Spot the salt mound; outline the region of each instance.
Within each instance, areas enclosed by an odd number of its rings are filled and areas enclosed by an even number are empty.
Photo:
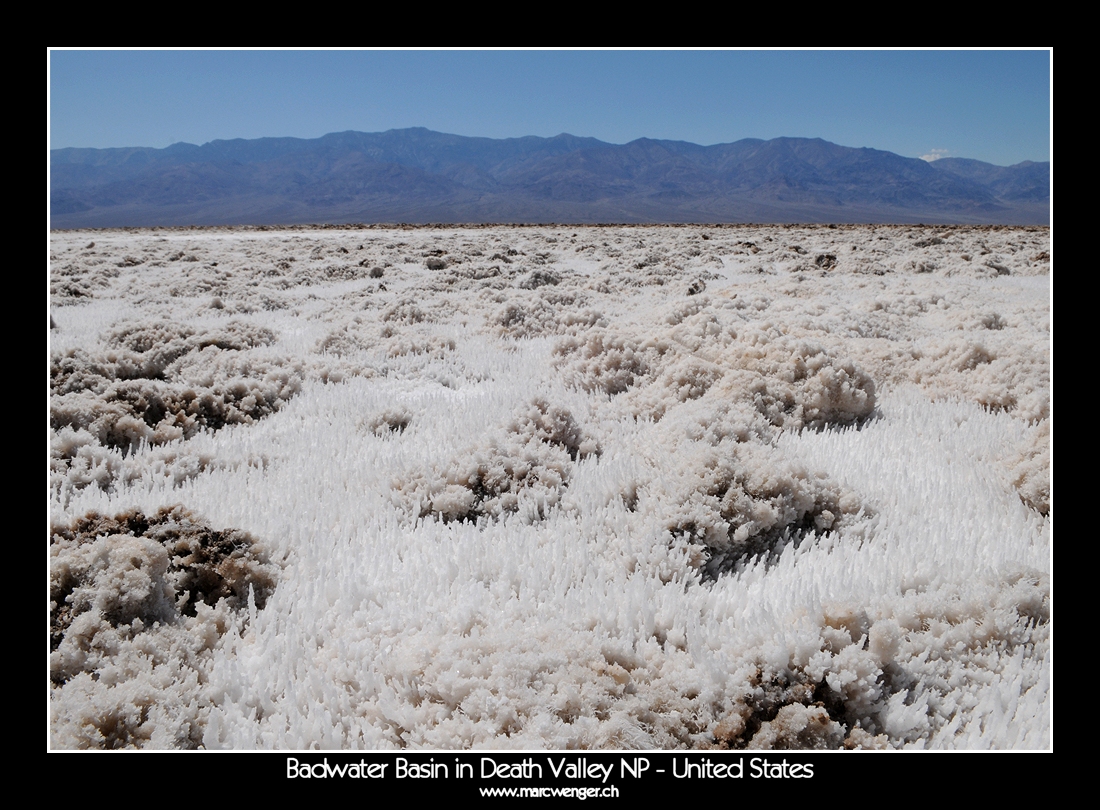
[[[76,348],[52,354],[50,423],[54,430],[63,432],[69,439],[52,445],[51,472],[54,487],[79,489],[93,483],[107,490],[113,483],[119,465],[110,459],[110,450],[131,454],[144,445],[161,445],[195,436],[201,430],[217,430],[229,425],[250,424],[277,411],[299,391],[305,370],[302,363],[281,358],[258,358],[250,350],[274,343],[275,333],[263,327],[233,321],[221,328],[200,331],[168,320],[116,327],[105,334],[106,351],[94,352]]]
[[[558,504],[572,477],[575,461],[598,452],[597,444],[587,437],[568,410],[536,398],[529,407],[518,410],[508,425],[489,434],[483,443],[471,445],[445,463],[432,463],[427,471],[414,471],[408,479],[394,481],[393,491],[414,517],[435,516],[445,521],[476,520],[480,517],[498,518],[508,513],[521,512],[526,520],[540,520]]]
[[[857,515],[868,516],[856,495],[830,482],[825,475],[815,475],[771,448],[754,445],[724,443],[714,450],[698,452],[682,459],[674,478],[678,485],[658,498],[665,502],[666,525],[673,536],[682,536],[701,544],[707,552],[704,577],[712,579],[735,568],[749,558],[775,559],[789,543],[797,544],[808,535],[841,528]]]
[[[67,747],[198,746],[211,699],[203,687],[212,654],[227,631],[243,629],[249,611],[262,610],[275,587],[277,569],[254,538],[238,530],[213,530],[183,507],[163,508],[151,517],[135,510],[108,518],[92,512],[68,526],[56,527],[51,538],[51,672],[55,743]]]

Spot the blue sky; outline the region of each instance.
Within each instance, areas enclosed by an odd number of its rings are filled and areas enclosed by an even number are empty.
[[[286,136],[310,138],[345,130],[373,132],[417,126],[455,134],[498,138],[569,133],[621,144],[642,137],[714,144],[747,138],[818,137],[846,146],[878,148],[913,157],[939,155],[974,158],[1000,165],[1050,158],[1052,54],[1048,51],[118,51],[53,50],[48,56],[50,147],[164,146],[180,141],[199,144],[216,139]]]

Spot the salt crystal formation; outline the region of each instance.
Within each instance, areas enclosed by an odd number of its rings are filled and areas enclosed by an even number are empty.
[[[56,700],[70,706],[70,713],[58,719],[54,735],[67,736],[80,747],[118,747],[153,744],[159,747],[199,747],[206,716],[214,699],[203,686],[213,653],[230,627],[238,633],[247,614],[263,607],[275,585],[276,570],[250,536],[238,531],[219,532],[208,528],[182,507],[163,508],[150,517],[135,511],[107,517],[91,513],[68,526],[56,527],[51,537],[51,676]]]
[[[492,227],[464,228],[351,227],[59,232],[52,235],[50,361],[51,743],[54,747],[357,748],[1048,748],[1051,743],[1051,539],[1050,242],[1047,228],[863,226]]]

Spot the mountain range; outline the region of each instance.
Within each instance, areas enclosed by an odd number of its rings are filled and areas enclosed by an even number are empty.
[[[1048,224],[1051,163],[1026,161],[1007,168],[963,158],[944,158],[931,162],[874,149],[845,147],[815,138],[748,139],[706,147],[682,141],[640,139],[621,145],[570,135],[500,139],[457,136],[414,127],[380,133],[341,132],[314,139],[282,138],[215,140],[200,146],[180,142],[166,148],[58,149],[50,152],[50,208],[52,228],[319,223],[475,223],[498,222],[551,223],[814,222]]]

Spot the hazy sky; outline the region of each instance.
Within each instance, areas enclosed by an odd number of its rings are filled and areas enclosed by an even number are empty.
[[[913,157],[937,155],[975,158],[1000,165],[1050,158],[1052,54],[1047,51],[53,51],[48,55],[50,147],[166,146],[179,141],[201,144],[211,140],[273,136],[309,138],[346,130],[373,132],[417,126],[454,134],[499,138],[567,133],[621,144],[642,137],[710,144],[782,136],[819,137],[845,146],[878,148]]]

